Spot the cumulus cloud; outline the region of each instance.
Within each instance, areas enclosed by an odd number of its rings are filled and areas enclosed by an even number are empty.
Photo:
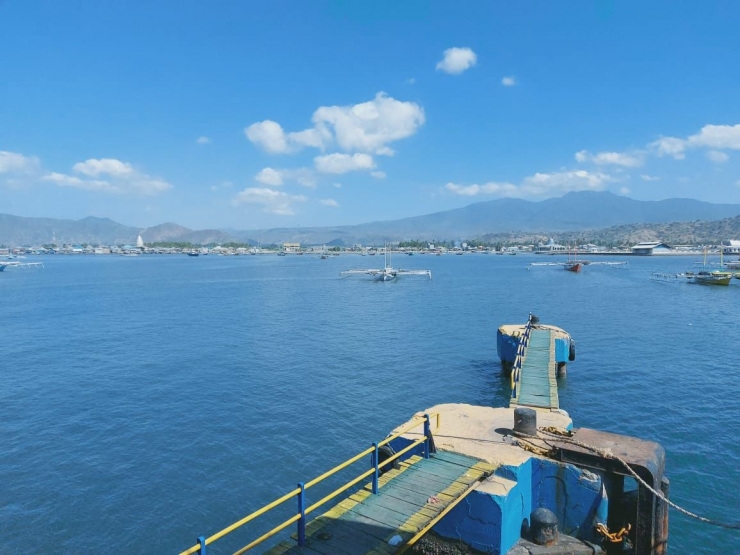
[[[648,147],[652,149],[659,157],[667,156],[671,156],[676,159],[685,159],[686,142],[680,139],[672,137],[663,137],[653,142],[649,143]]]
[[[507,86],[513,86],[517,83],[514,76],[509,76],[507,77],[503,77],[502,81],[502,85]]]
[[[289,181],[294,181],[303,186],[312,188],[316,186],[316,178],[312,170],[307,168],[285,169],[278,169],[267,167],[256,174],[254,179],[263,185],[274,186],[280,186]]]
[[[660,156],[670,155],[677,159],[685,159],[685,151],[689,149],[708,148],[715,151],[728,150],[740,150],[740,124],[732,125],[714,125],[710,124],[703,126],[699,132],[684,139],[673,137],[662,137],[648,145]],[[708,154],[709,158],[716,162],[726,161],[720,156]]]
[[[416,133],[418,129],[426,121],[423,109],[416,103],[399,101],[381,92],[371,101],[349,106],[339,106],[321,107],[314,112],[313,121],[317,129],[323,130],[322,135],[333,135],[338,145],[343,151],[372,153],[383,155],[392,155],[393,151],[388,144],[408,137]]]
[[[385,172],[381,171],[373,171],[369,174],[373,177],[379,179],[385,179],[387,175],[386,174]]]
[[[302,195],[291,195],[284,192],[268,188],[264,188],[250,187],[245,189],[237,194],[232,201],[232,205],[237,206],[245,204],[254,204],[262,206],[263,212],[281,215],[294,215],[294,211],[293,204],[300,202],[304,202],[308,199]]]
[[[79,162],[73,165],[73,171],[83,174],[90,177],[97,177],[101,175],[107,175],[117,177],[132,175],[134,171],[133,167],[128,163],[122,162],[116,159],[89,159],[84,162]]]
[[[256,176],[255,174],[255,180],[263,184],[271,186],[283,186],[283,179],[280,171],[274,169],[270,167],[266,167],[260,171]]]
[[[581,150],[575,154],[575,160],[581,163],[588,162],[600,165],[617,165],[627,167],[641,167],[644,163],[644,158],[642,153],[638,152],[629,153],[611,152],[602,152],[593,154],[586,150]]]
[[[686,142],[693,147],[706,147],[714,149],[721,149],[740,150],[740,123],[733,126],[727,125],[706,125],[701,129],[699,133],[688,137]]]
[[[210,138],[206,136],[200,136],[196,141],[197,144],[208,144],[212,142]]]
[[[508,183],[500,183],[490,182],[482,185],[474,184],[466,186],[461,185],[450,182],[446,184],[445,188],[452,193],[463,196],[491,195],[508,196],[513,196],[518,190],[518,186]]]
[[[444,51],[442,60],[437,63],[436,68],[449,74],[460,74],[477,63],[477,55],[469,47],[453,47]]]
[[[336,182],[332,184],[334,185],[333,186],[338,189],[342,187],[342,184],[340,183]]]
[[[596,191],[604,190],[608,182],[614,181],[614,177],[598,172],[590,172],[582,170],[547,173],[536,173],[523,179],[519,185],[508,183],[491,182],[481,185],[475,184],[466,186],[453,183],[448,183],[444,188],[454,194],[465,196],[492,195],[503,197],[545,197],[558,196],[568,192],[589,190]]]
[[[311,147],[324,150],[334,143],[345,152],[358,152],[382,155],[393,155],[394,151],[388,144],[413,135],[425,121],[424,111],[418,104],[397,100],[380,91],[373,100],[353,105],[343,106],[323,106],[314,111],[312,118],[314,127],[302,131],[286,133],[280,124],[271,120],[254,123],[245,129],[245,133],[249,140],[272,153],[288,153],[295,152],[305,147]]]
[[[621,187],[619,191],[621,195],[627,195],[631,193],[631,190],[627,187]]]
[[[38,158],[25,156],[19,153],[4,151],[0,151],[0,174],[30,173],[36,170],[40,164]]]
[[[339,205],[337,201],[333,199],[323,199],[319,201],[322,205],[337,208],[339,208]]]
[[[322,173],[341,174],[347,173],[353,171],[369,170],[375,167],[375,163],[371,155],[362,153],[358,153],[351,155],[338,153],[334,153],[329,155],[319,156],[314,159],[315,166],[318,171]]]
[[[136,171],[131,164],[114,159],[90,159],[74,164],[72,171],[82,175],[86,178],[54,172],[43,175],[42,180],[63,187],[69,187],[92,191],[121,194],[133,194],[151,196],[165,192],[173,186],[165,180]]]
[[[642,180],[648,182],[652,181],[656,181],[660,180],[660,178],[655,176],[652,176],[648,174],[641,174],[641,176],[640,176]]]
[[[711,150],[706,153],[707,158],[713,162],[718,163],[726,163],[729,159],[729,155],[721,151]]]

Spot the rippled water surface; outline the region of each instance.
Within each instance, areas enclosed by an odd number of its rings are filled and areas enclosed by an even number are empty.
[[[525,322],[529,311],[569,331],[578,342],[578,356],[559,395],[576,424],[659,441],[666,447],[672,500],[708,516],[736,521],[740,486],[740,326],[740,281],[727,288],[650,282],[651,271],[681,271],[694,263],[691,258],[630,258],[630,270],[591,266],[578,276],[552,267],[525,269],[534,257],[481,255],[396,257],[396,265],[431,269],[435,279],[406,278],[387,284],[338,277],[339,270],[381,263],[383,259],[345,255],[323,261],[314,256],[238,256],[46,257],[44,270],[8,270],[0,274],[0,376],[0,553],[174,553],[192,545],[197,534],[208,535],[363,449],[419,410],[444,401],[499,406],[507,403],[509,385],[501,378],[494,340],[498,325]],[[739,553],[737,533],[712,528],[671,512],[671,553]],[[224,549],[265,530],[256,524]]]

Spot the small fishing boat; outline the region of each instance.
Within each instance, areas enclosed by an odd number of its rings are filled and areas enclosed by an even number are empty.
[[[721,285],[725,286],[730,284],[733,276],[732,272],[714,271],[702,271],[698,272],[687,272],[686,275],[687,279],[694,283],[706,285]]]

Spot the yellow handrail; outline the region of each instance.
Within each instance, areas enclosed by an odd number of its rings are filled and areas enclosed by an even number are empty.
[[[352,480],[305,509],[303,515],[297,514],[264,534],[239,550],[233,555],[240,555],[273,536],[332,499],[375,472],[375,468],[371,468]],[[205,539],[205,545],[209,545],[247,523],[264,514],[288,500],[300,494],[300,487],[291,491],[258,510]],[[365,450],[337,466],[306,483],[303,488],[304,491],[353,464],[362,458],[374,452],[377,447],[373,446]],[[439,428],[441,423],[441,416],[439,412],[428,415],[415,417],[411,422],[377,444],[378,448],[388,444],[395,439],[424,423],[428,418],[436,417],[435,433]],[[425,442],[427,438],[424,436],[382,462],[383,466],[394,461],[412,449]],[[196,544],[184,551],[179,555],[192,555],[200,551],[200,545]]]

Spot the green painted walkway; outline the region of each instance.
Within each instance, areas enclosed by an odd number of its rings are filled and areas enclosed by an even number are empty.
[[[271,555],[294,554],[348,555],[391,554],[401,551],[408,540],[427,528],[443,510],[472,491],[475,484],[487,477],[493,472],[494,466],[479,460],[459,454],[439,451],[428,459],[415,456],[399,464],[401,468],[388,471],[379,480],[379,494],[373,495],[369,484],[322,515],[306,525],[306,546],[298,547],[295,540],[286,540],[267,552]],[[403,540],[394,547],[388,543],[396,534]]]
[[[511,398],[510,407],[521,406],[537,408],[559,409],[558,388],[556,378],[555,347],[555,340],[551,330],[544,329],[533,329],[528,346],[525,350],[516,397]]]

